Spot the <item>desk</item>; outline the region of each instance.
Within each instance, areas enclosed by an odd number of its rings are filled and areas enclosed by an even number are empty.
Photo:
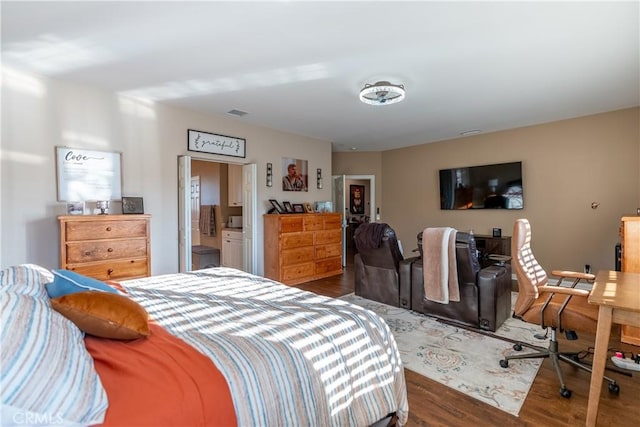
[[[607,351],[612,323],[618,323],[627,324],[633,326],[640,326],[640,273],[609,271],[598,271],[592,290],[588,299],[589,303],[599,305],[599,311],[594,354],[593,359],[593,371],[591,375],[587,412],[586,425],[592,427],[596,425],[599,402],[605,366],[607,359]]]

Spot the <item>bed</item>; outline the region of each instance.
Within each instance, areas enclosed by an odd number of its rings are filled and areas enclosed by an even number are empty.
[[[21,265],[0,272],[0,286],[2,325],[2,425],[127,425],[368,426],[389,421],[406,424],[408,409],[404,371],[394,338],[384,320],[368,310],[337,299],[320,296],[230,268],[215,268],[127,281],[109,287],[119,290],[117,298],[140,307],[145,316],[146,336],[135,339],[108,339],[82,333],[77,325],[82,325],[57,306],[70,294],[51,298],[49,284],[58,279],[50,271],[34,265]],[[70,295],[104,296],[106,292],[94,290]]]

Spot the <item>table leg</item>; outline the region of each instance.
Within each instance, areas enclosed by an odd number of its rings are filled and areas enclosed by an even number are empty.
[[[595,346],[589,393],[586,423],[588,427],[596,427],[599,402],[607,356],[607,352],[611,329],[613,308],[609,306],[600,305],[598,319]]]

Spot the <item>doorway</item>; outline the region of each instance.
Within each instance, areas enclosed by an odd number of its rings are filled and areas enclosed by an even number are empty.
[[[234,265],[225,265],[255,274],[256,245],[255,229],[257,186],[255,176],[256,164],[240,165],[184,156],[179,156],[179,264],[181,272],[206,267],[223,265],[225,259],[234,259]],[[229,178],[231,169],[239,170],[238,176],[231,180]],[[236,251],[232,257],[222,255],[225,249]],[[233,245],[224,245],[228,236],[234,237]],[[241,227],[237,224],[237,218],[242,218]],[[203,257],[208,265],[200,265]],[[235,220],[229,225],[231,217]],[[231,184],[239,188],[230,188]]]
[[[374,222],[378,220],[375,198],[375,175],[340,175],[333,176],[332,197],[335,208],[335,212],[339,212],[343,214],[343,266],[345,267],[353,264],[353,260],[357,252],[354,244],[353,237],[355,231],[360,224],[367,222]]]

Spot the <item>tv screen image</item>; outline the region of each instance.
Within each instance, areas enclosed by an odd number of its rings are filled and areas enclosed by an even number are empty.
[[[486,209],[523,209],[524,205],[522,173],[522,162],[504,163],[439,170],[441,210]]]

